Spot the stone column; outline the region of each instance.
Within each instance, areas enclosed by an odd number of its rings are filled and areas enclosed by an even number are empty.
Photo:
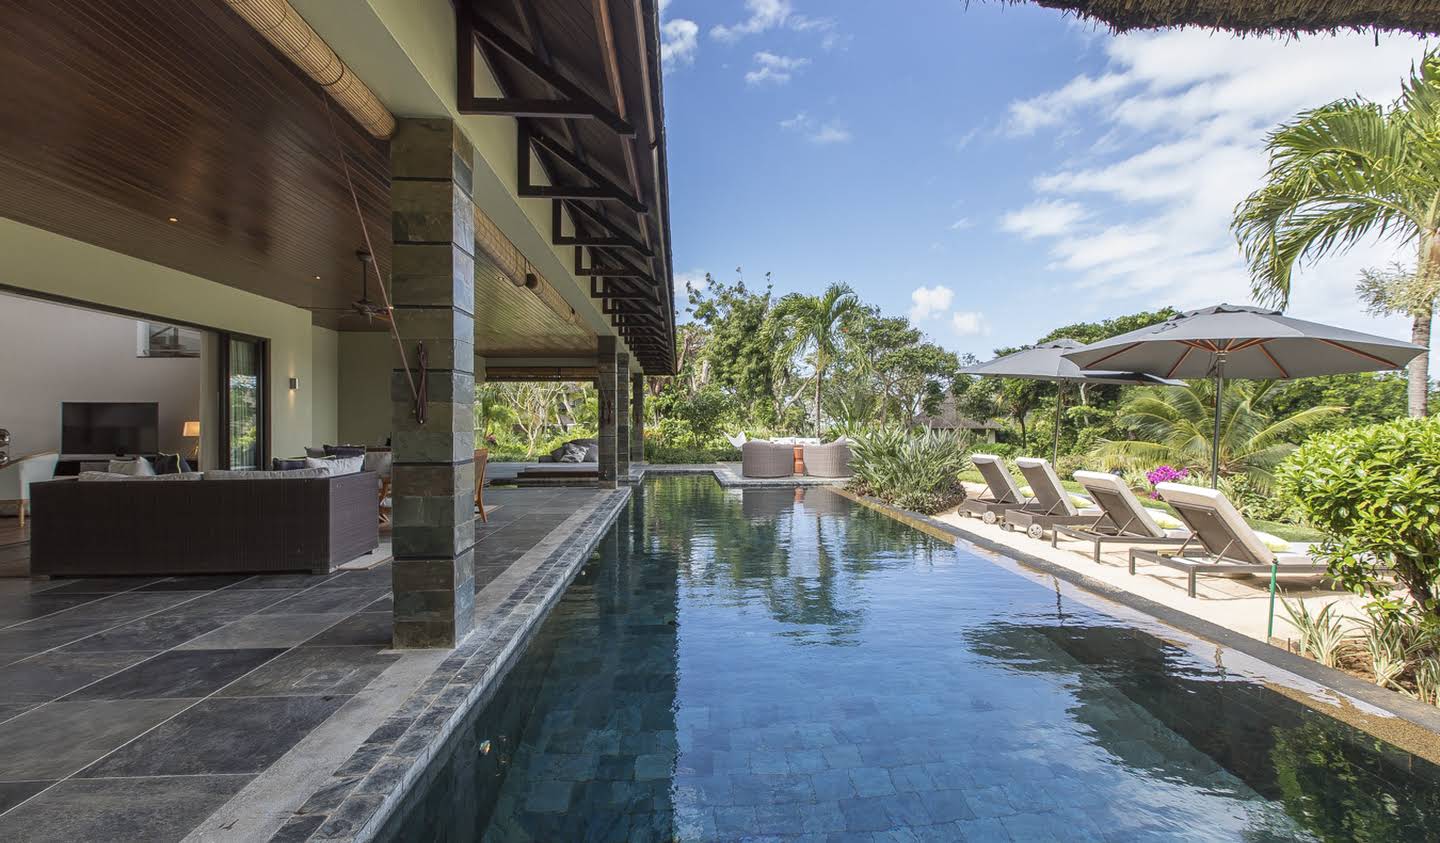
[[[393,536],[394,646],[416,648],[454,647],[473,628],[474,466],[474,218],[471,194],[473,149],[450,120],[440,119],[401,119],[391,140],[392,188],[392,292],[394,323],[419,386],[417,343],[427,351],[425,424],[418,423],[409,379],[399,365],[392,374],[393,476]]]
[[[616,382],[617,390],[616,415],[617,475],[620,482],[628,482],[630,474],[630,402],[629,355],[625,353],[616,353]]]
[[[597,392],[599,416],[598,451],[599,468],[599,487],[612,489],[617,487],[617,394],[616,370],[617,364],[616,338],[612,336],[599,336],[597,340]]]
[[[631,374],[631,419],[630,430],[631,440],[630,451],[632,464],[645,462],[644,445],[644,414],[645,386],[644,375],[638,371]]]

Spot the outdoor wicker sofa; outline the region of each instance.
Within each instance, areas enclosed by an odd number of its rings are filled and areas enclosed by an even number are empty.
[[[770,442],[763,440],[749,440],[742,447],[742,476],[750,478],[776,478],[793,476],[795,468],[794,457],[795,446]]]
[[[851,453],[847,443],[843,438],[827,444],[806,444],[802,446],[805,473],[811,476],[829,478],[842,478],[851,476],[850,464]]]
[[[32,575],[67,576],[167,575],[293,572],[327,573],[342,564],[373,551],[379,545],[376,506],[377,475],[368,471],[336,476],[275,477],[283,472],[258,472],[264,479],[181,479],[149,478],[96,483],[68,478],[31,485],[33,520],[30,559]]]

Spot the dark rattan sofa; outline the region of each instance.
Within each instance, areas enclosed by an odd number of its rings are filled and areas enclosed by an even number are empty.
[[[377,477],[372,471],[321,478],[87,482],[69,479],[31,484],[31,574],[37,576],[91,576],[298,572],[327,573],[339,565],[371,552],[378,546]]]

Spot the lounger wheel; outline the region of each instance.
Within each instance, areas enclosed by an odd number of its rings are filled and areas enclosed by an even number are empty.
[[[1027,535],[1033,539],[1043,539],[1044,535],[1044,530],[1043,526],[1037,523],[1032,523],[1027,528]]]
[[[992,525],[998,522],[998,514],[992,511],[985,511],[982,516],[982,522]]]

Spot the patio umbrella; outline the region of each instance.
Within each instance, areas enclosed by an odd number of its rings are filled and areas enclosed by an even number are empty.
[[[1063,338],[1006,355],[985,363],[962,368],[959,373],[973,375],[1049,381],[1057,383],[1057,396],[1052,453],[1052,463],[1058,461],[1058,443],[1063,395],[1063,383],[1087,384],[1164,385],[1176,383],[1150,374],[1116,371],[1084,371],[1064,354],[1085,347],[1078,340]]]
[[[1218,482],[1218,450],[1225,378],[1269,380],[1398,369],[1427,349],[1411,343],[1289,317],[1276,310],[1223,304],[1180,314],[1169,321],[1112,337],[1063,354],[1083,370],[1117,369],[1154,374],[1166,378],[1214,378],[1216,402],[1212,444],[1211,479],[1213,488]]]

